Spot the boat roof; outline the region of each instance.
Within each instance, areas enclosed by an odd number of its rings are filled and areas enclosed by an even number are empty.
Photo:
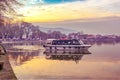
[[[58,39],[60,40],[57,39],[52,41],[79,41],[76,39]]]
[[[49,43],[53,41],[53,40],[57,40],[55,39],[47,39],[46,42]]]
[[[56,39],[47,39],[47,41],[52,40],[58,40]]]
[[[49,43],[59,41],[68,41],[66,42],[71,41],[79,41],[76,39],[47,39],[47,41],[45,42]]]

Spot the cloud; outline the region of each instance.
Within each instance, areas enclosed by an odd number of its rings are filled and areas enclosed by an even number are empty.
[[[115,2],[110,4],[104,5],[103,7],[99,7],[102,9],[106,11],[112,12],[116,14],[120,14],[120,0],[119,2]]]
[[[85,1],[78,0],[72,1],[74,0],[68,0],[68,2],[67,3],[53,4],[48,4],[38,5],[30,6],[26,6],[19,11],[20,14],[20,12],[26,16],[30,16],[28,17],[26,17],[26,22],[27,20],[31,21],[31,20],[35,22],[35,21],[39,22],[37,21],[57,21],[66,20],[86,18],[104,17],[109,16],[120,16],[120,1],[118,0],[111,1],[107,0],[83,0]],[[41,0],[31,0],[31,3],[37,3],[37,1],[38,1],[38,3],[41,1],[46,2],[42,0]]]
[[[30,6],[40,4],[44,4],[44,0],[18,0],[26,6]]]

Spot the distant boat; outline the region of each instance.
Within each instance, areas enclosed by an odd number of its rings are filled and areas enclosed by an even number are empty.
[[[90,45],[85,44],[80,40],[75,39],[69,40],[71,39],[60,40],[52,39],[48,39],[45,44],[45,45],[42,46],[46,48],[44,49],[51,50],[74,50],[83,49],[87,49],[92,46]]]

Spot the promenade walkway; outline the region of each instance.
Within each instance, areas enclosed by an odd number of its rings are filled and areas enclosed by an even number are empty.
[[[0,80],[17,80],[17,79],[13,71],[8,59],[7,54],[4,48],[4,46],[3,48],[0,44]]]

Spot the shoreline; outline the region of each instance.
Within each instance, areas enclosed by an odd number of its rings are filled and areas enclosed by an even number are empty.
[[[0,59],[3,59],[4,61],[3,69],[1,70],[0,71],[0,80],[17,80],[17,78],[14,73],[9,61],[7,54],[3,55],[0,55]]]

